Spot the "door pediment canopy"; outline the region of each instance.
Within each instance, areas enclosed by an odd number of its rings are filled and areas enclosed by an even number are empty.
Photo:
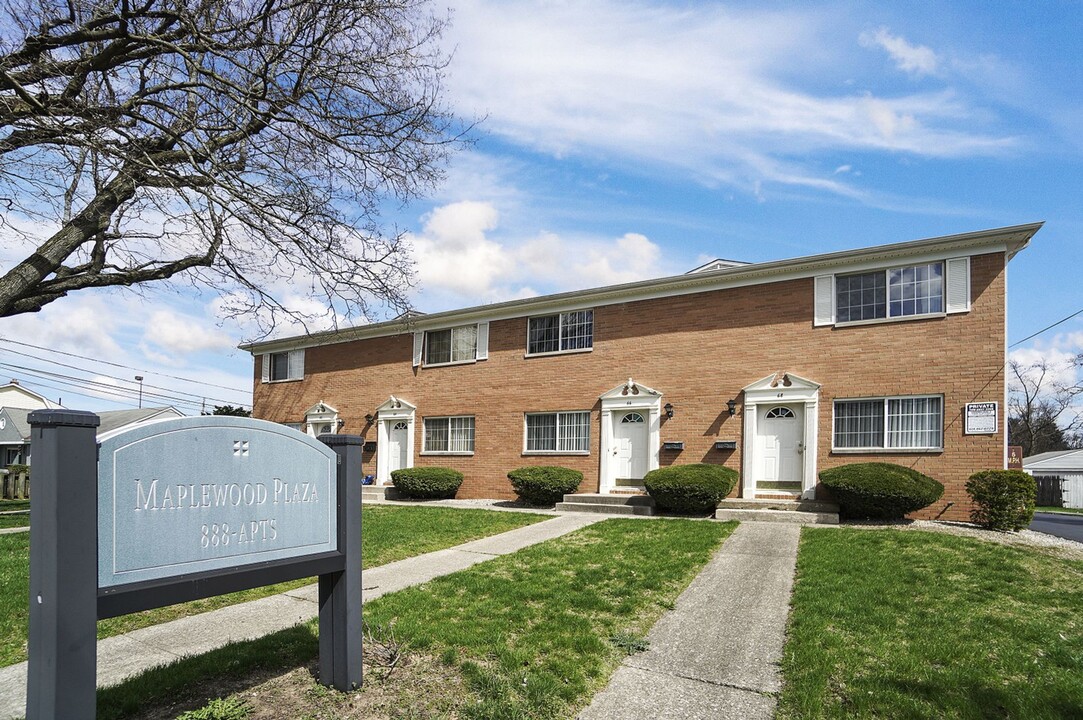
[[[626,382],[601,395],[600,398],[602,401],[611,400],[624,400],[634,398],[653,399],[661,397],[662,393],[644,385],[637,383],[630,377]]]
[[[757,401],[782,400],[811,400],[817,398],[821,385],[815,382],[788,372],[778,371],[759,380],[743,388],[746,403],[753,403]]]
[[[322,401],[320,401],[304,412],[305,418],[318,416],[325,417],[332,417],[338,415],[338,410]]]
[[[386,401],[377,407],[378,412],[396,411],[401,412],[407,412],[416,410],[416,405],[392,395]]]

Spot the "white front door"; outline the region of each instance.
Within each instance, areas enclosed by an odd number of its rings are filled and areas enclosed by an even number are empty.
[[[641,480],[647,471],[648,427],[646,411],[631,411],[622,413],[614,413],[613,444],[614,476],[620,485],[620,480]]]
[[[762,416],[758,419],[757,444],[757,457],[755,463],[755,480],[759,489],[800,491],[802,479],[803,423],[800,406],[761,406]]]
[[[392,471],[404,468],[410,467],[410,459],[408,453],[408,434],[409,430],[408,423],[404,421],[388,421],[388,474],[389,478]]]

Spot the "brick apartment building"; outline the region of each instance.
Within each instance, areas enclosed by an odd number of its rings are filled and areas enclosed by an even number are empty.
[[[660,466],[699,462],[723,464],[740,472],[739,496],[816,496],[819,470],[851,462],[883,461],[913,467],[945,484],[944,498],[923,515],[963,519],[969,508],[963,483],[974,470],[1005,467],[1006,270],[1008,261],[1028,244],[1040,223],[764,263],[713,262],[684,275],[495,304],[246,345],[255,358],[254,416],[291,425],[309,433],[344,432],[366,436],[365,469],[385,485],[393,469],[426,465],[450,466],[465,474],[459,498],[514,498],[506,472],[525,465],[561,465],[583,471],[582,492],[611,492],[640,487],[643,474]]]

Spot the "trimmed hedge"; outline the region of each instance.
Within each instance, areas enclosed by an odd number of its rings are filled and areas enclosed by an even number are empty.
[[[463,481],[464,477],[462,473],[453,469],[441,467],[413,467],[396,470],[391,473],[393,482],[396,488],[408,497],[418,499],[444,499],[453,498]]]
[[[972,521],[987,529],[999,531],[1018,531],[1028,526],[1033,518],[1036,503],[1037,483],[1033,477],[1021,470],[990,470],[980,471],[971,475],[966,484],[966,490],[974,502],[971,512]]]
[[[584,478],[582,473],[572,469],[556,466],[529,466],[510,471],[507,475],[515,491],[521,500],[529,504],[550,506],[562,500],[565,494],[574,493]]]
[[[853,463],[819,472],[819,479],[834,495],[840,507],[840,515],[847,518],[899,519],[910,513],[928,506],[940,499],[944,491],[943,485],[935,480],[909,468],[887,463]]]
[[[719,502],[728,496],[737,483],[739,475],[735,470],[720,465],[704,464],[690,464],[661,468],[648,472],[643,480],[645,488],[661,510],[680,513],[697,513],[713,511]]]

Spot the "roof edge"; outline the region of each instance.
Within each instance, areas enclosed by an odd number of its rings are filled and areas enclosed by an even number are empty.
[[[679,294],[716,290],[735,283],[758,284],[787,273],[827,270],[844,263],[859,263],[947,250],[1001,247],[1009,260],[1029,245],[1031,239],[1045,223],[1040,221],[1031,223],[786,259],[751,264],[698,273],[678,275],[470,307],[283,338],[242,343],[238,348],[256,354],[337,343],[449,326],[457,321],[471,322],[515,310],[517,315],[530,315],[573,300],[581,300],[583,304],[645,293],[658,294]]]

